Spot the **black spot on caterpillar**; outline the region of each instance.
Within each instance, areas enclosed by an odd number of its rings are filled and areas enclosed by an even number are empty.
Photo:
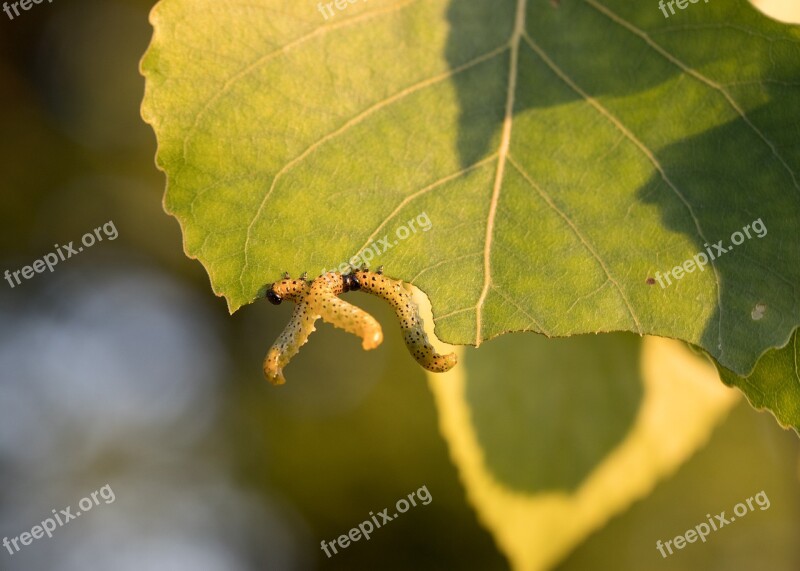
[[[433,372],[445,372],[452,368],[457,362],[456,354],[452,353],[446,355],[438,354],[429,341],[423,327],[423,321],[419,315],[419,310],[410,293],[403,282],[386,277],[380,271],[376,272],[360,269],[351,273],[360,284],[360,290],[381,297],[392,305],[399,320],[401,329],[408,349],[417,362],[426,369]]]
[[[338,273],[326,273],[314,280],[310,287],[309,296],[309,304],[319,313],[323,320],[335,326],[360,337],[363,349],[370,350],[381,344],[383,337],[381,326],[370,314],[359,308],[338,298],[340,294],[348,291],[360,289],[360,284],[352,274],[342,275]]]

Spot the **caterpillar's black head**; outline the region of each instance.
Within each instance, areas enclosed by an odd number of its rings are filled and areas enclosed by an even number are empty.
[[[282,297],[276,293],[272,286],[266,291],[266,297],[268,301],[274,305],[280,305],[282,301]]]
[[[355,274],[347,274],[343,276],[343,288],[344,292],[351,291],[356,291],[360,289],[361,285],[358,279]]]

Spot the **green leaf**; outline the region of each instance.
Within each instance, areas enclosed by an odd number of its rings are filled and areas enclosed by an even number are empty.
[[[707,441],[714,426],[724,418],[738,396],[719,383],[714,367],[676,341],[645,336],[644,341],[627,333],[555,339],[529,335],[505,336],[478,350],[469,348],[458,350],[464,364],[443,375],[428,374],[440,417],[440,426],[474,509],[516,571],[536,571],[552,568],[589,535],[636,500],[648,495],[657,483],[670,475]]]
[[[326,20],[313,4],[280,0],[162,0],[153,11],[154,38],[141,64],[147,83],[142,113],[158,137],[157,163],[167,174],[166,208],[182,225],[186,252],[204,263],[215,292],[226,297],[231,312],[251,301],[284,271],[317,273],[376,247],[389,275],[413,282],[431,297],[439,336],[452,343],[477,344],[507,331],[530,330],[556,336],[602,331],[628,331],[683,339],[704,348],[729,370],[746,375],[766,349],[784,345],[800,321],[797,285],[800,281],[800,124],[797,113],[800,90],[800,31],[764,17],[743,0],[691,4],[666,19],[656,4],[618,0],[378,0],[348,4]],[[664,288],[647,284],[719,241],[729,246],[732,235],[759,218],[768,232],[762,237],[753,235],[700,271],[692,271]],[[430,230],[409,231],[408,224],[425,214]],[[760,320],[751,317],[755,307],[768,307]]]
[[[800,342],[796,331],[787,345],[783,348],[770,350],[762,356],[753,372],[745,377],[741,377],[722,367],[718,366],[720,377],[726,384],[739,388],[747,397],[751,405],[756,408],[769,410],[784,428],[793,428],[800,436]]]

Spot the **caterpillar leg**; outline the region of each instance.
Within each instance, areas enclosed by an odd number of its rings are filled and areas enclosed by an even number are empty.
[[[359,287],[353,281],[351,275],[329,274],[323,274],[311,284],[308,298],[313,307],[315,312],[319,313],[324,321],[355,335],[362,339],[362,349],[371,350],[380,345],[383,339],[382,329],[380,325],[370,314],[358,307],[338,298],[339,294]]]
[[[419,315],[419,310],[410,293],[401,281],[389,278],[379,273],[362,269],[356,271],[352,274],[358,282],[361,290],[383,298],[391,304],[400,322],[401,329],[408,349],[417,362],[426,369],[433,372],[446,372],[458,362],[455,353],[443,355],[437,352],[428,339],[423,327],[423,321]]]
[[[284,279],[271,285],[266,294],[267,299],[274,304],[280,304],[284,298],[296,303],[291,319],[284,330],[269,350],[264,361],[264,372],[266,377],[272,384],[279,385],[285,383],[283,369],[291,359],[307,341],[310,334],[315,331],[315,323],[319,316],[307,301],[309,286],[304,280],[292,280],[288,278]]]

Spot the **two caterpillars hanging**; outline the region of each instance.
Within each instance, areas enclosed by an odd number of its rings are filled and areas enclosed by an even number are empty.
[[[455,353],[443,355],[436,352],[424,331],[418,308],[405,283],[384,276],[380,268],[375,272],[364,269],[353,269],[349,274],[326,273],[311,281],[305,280],[305,275],[295,280],[285,276],[283,280],[273,283],[266,292],[267,300],[276,305],[287,299],[296,304],[291,318],[287,326],[269,350],[264,362],[264,372],[270,382],[277,385],[285,383],[283,369],[315,330],[315,322],[319,319],[360,337],[365,350],[374,349],[383,341],[381,325],[367,312],[339,298],[340,294],[349,291],[363,291],[380,297],[391,304],[399,320],[405,343],[415,360],[424,368],[433,372],[445,372],[453,367],[457,361]]]

